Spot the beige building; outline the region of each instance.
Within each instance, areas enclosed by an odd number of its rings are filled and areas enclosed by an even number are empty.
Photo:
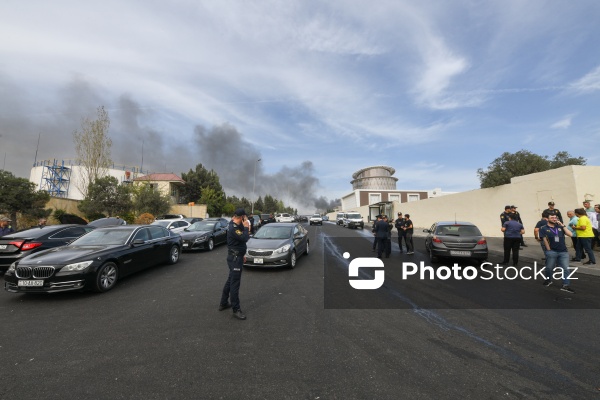
[[[395,217],[398,211],[410,214],[415,227],[428,228],[436,221],[447,220],[469,221],[476,224],[485,236],[501,237],[500,215],[504,210],[505,205],[516,205],[523,221],[526,237],[533,237],[533,230],[548,202],[553,200],[564,217],[568,210],[581,207],[584,199],[589,199],[593,204],[600,203],[600,166],[566,166],[561,168],[513,178],[510,183],[492,188],[480,189],[412,202],[402,202],[394,201],[379,205],[381,209],[385,209],[387,214]],[[355,209],[366,219],[372,209],[367,204]],[[335,220],[335,213],[329,213],[330,220]]]
[[[136,178],[133,180],[135,184],[139,184],[146,183],[156,190],[160,191],[163,194],[170,195],[173,204],[180,203],[180,189],[185,185],[185,181],[177,175],[172,173],[155,173]]]

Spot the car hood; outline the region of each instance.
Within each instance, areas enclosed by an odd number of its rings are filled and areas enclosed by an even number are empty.
[[[101,245],[89,245],[87,246],[63,246],[50,249],[29,255],[22,260],[19,264],[66,264],[94,257],[104,250],[108,250],[123,247],[122,245]]]
[[[211,231],[209,230],[205,230],[201,231],[183,231],[179,232],[179,235],[184,239],[188,239],[204,235],[211,233]]]
[[[264,239],[250,238],[247,243],[247,249],[271,249],[273,250],[283,246],[290,243],[290,239]]]

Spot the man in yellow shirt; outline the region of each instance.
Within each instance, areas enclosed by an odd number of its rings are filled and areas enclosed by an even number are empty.
[[[586,211],[582,208],[575,209],[575,214],[579,219],[576,226],[574,228],[577,232],[577,246],[575,260],[573,261],[581,261],[584,250],[589,258],[588,262],[584,263],[584,265],[595,265],[596,263],[594,252],[592,250],[592,242],[594,235],[591,222],[587,215]]]

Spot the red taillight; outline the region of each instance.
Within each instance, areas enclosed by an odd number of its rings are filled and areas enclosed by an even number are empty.
[[[436,236],[435,235],[432,239],[433,242],[438,243],[442,243],[442,240],[440,239]]]
[[[479,245],[486,245],[487,243],[486,239],[485,238],[481,238],[477,243]]]
[[[22,251],[32,250],[33,249],[41,246],[43,244],[39,242],[28,242],[18,241],[14,241],[9,243],[9,245],[13,245],[20,249]]]

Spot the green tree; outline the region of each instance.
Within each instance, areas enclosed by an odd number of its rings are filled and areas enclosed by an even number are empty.
[[[263,200],[261,196],[260,195],[254,204],[254,208],[255,212],[259,211],[264,212],[266,212],[264,206]]]
[[[0,213],[9,215],[13,222],[14,226],[18,226],[17,216],[18,212],[26,216],[37,218],[47,218],[53,210],[44,208],[50,198],[49,194],[44,191],[36,191],[36,185],[27,179],[15,177],[12,173],[4,170],[0,170]]]
[[[194,202],[198,202],[202,195],[202,190],[205,188],[211,188],[217,192],[221,192],[225,195],[218,176],[214,170],[208,170],[201,164],[197,164],[194,171],[190,169],[188,173],[182,173],[181,176],[186,183],[180,191],[181,198],[183,203]]]
[[[202,194],[200,200],[200,204],[207,204],[207,211],[209,215],[214,216],[220,216],[226,203],[224,194],[221,190],[220,192],[212,188],[202,188]]]
[[[131,197],[132,191],[131,187],[124,185],[120,185],[117,179],[112,176],[106,176],[97,179],[88,185],[87,195],[80,203],[78,207],[88,218],[93,219],[101,215],[114,216],[122,216],[131,212],[133,208],[133,202]]]
[[[108,135],[108,131],[110,124],[110,120],[108,114],[102,105],[97,110],[97,119],[83,118],[80,131],[75,131],[73,135],[77,156],[77,160],[83,167],[84,172],[81,175],[79,182],[74,182],[85,197],[90,184],[96,181],[97,179],[105,176],[109,167],[112,163],[111,156],[111,151],[112,141]]]
[[[163,194],[147,183],[143,183],[133,188],[133,202],[134,208],[138,214],[147,213],[154,215],[160,215],[168,213],[171,207],[171,200],[169,194]]]
[[[548,170],[568,165],[585,165],[586,161],[583,157],[573,158],[566,152],[558,152],[551,161],[547,156],[541,156],[525,150],[521,150],[515,153],[511,153],[505,152],[491,163],[486,170],[479,168],[477,171],[481,184],[481,188],[488,188],[510,183],[511,178]]]
[[[277,212],[277,204],[276,199],[275,199],[270,195],[265,195],[264,200],[263,212],[268,213],[273,213]]]

